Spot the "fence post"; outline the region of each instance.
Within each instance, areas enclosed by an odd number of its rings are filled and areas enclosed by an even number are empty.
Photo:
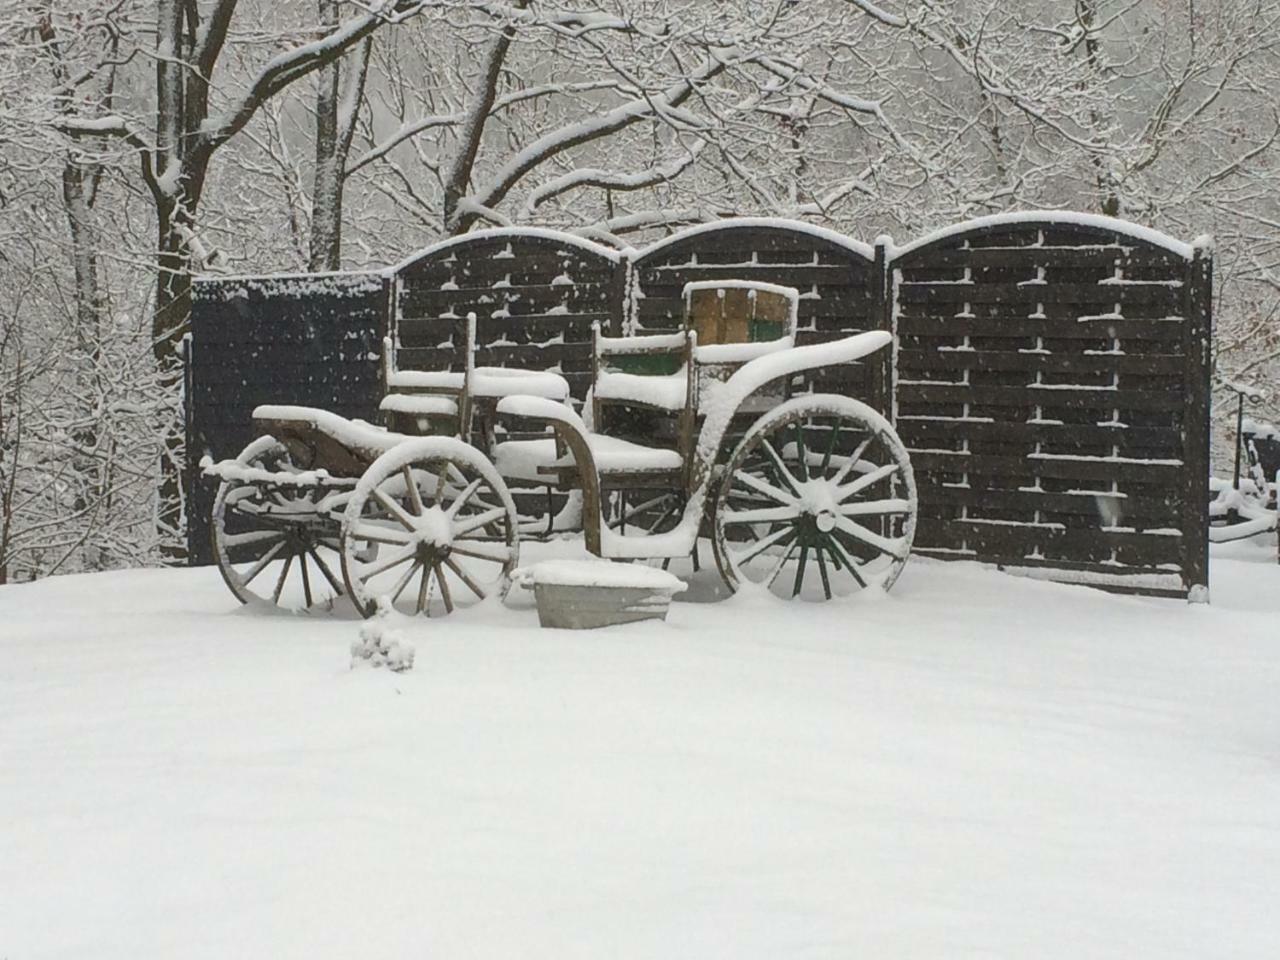
[[[1208,480],[1210,468],[1210,389],[1212,326],[1212,249],[1206,238],[1195,241],[1192,257],[1187,263],[1184,297],[1186,315],[1183,341],[1186,400],[1182,432],[1184,471],[1184,498],[1182,514],[1182,527],[1184,558],[1182,574],[1188,600],[1192,602],[1209,602],[1208,514]]]
[[[896,423],[896,356],[898,348],[894,323],[893,299],[895,286],[889,274],[888,249],[893,244],[890,237],[882,235],[875,240],[874,257],[871,281],[871,329],[888,331],[894,339],[888,350],[882,352],[871,375],[872,405],[882,412],[892,423]]]
[[[635,282],[634,271],[633,254],[631,250],[625,250],[619,257],[613,272],[609,303],[610,324],[607,334],[616,337],[636,334],[637,318],[630,314],[634,303],[632,286]]]

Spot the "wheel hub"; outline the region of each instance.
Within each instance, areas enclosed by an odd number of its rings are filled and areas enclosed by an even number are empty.
[[[447,550],[454,540],[453,524],[441,509],[434,506],[425,510],[423,514],[414,518],[415,530],[413,535],[420,551],[425,548],[438,552]]]

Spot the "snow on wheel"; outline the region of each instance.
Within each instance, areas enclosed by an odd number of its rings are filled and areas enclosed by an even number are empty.
[[[342,526],[342,570],[353,602],[366,618],[376,611],[379,597],[387,597],[395,608],[407,613],[444,614],[502,591],[518,560],[517,514],[509,490],[491,463],[476,449],[454,438],[424,438],[403,443],[377,458],[364,473],[348,502]]]
[[[914,535],[917,509],[915,484],[907,451],[886,419],[864,403],[841,395],[810,395],[789,400],[755,421],[725,468],[714,505],[714,553],[721,573],[731,590],[749,582],[763,586],[780,596],[823,600],[875,586],[888,590],[905,565]]]
[[[220,485],[211,514],[211,537],[214,556],[225,582],[242,604],[263,603],[293,610],[330,605],[343,591],[335,525],[322,504],[327,492],[301,478],[302,471],[295,466],[285,446],[268,435],[251,442],[234,462],[243,469],[242,476],[228,476]],[[291,476],[299,476],[298,484],[288,483]]]

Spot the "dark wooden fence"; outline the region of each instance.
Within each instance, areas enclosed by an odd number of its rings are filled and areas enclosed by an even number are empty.
[[[465,317],[470,311],[476,313],[476,365],[552,369],[563,374],[580,400],[590,385],[592,324],[599,321],[606,330],[617,323],[625,272],[619,269],[620,253],[569,235],[549,232],[496,230],[464,236],[430,248],[391,270],[396,292],[397,366],[401,369],[458,369],[463,358],[455,347],[462,342]]]
[[[389,281],[380,274],[330,274],[198,280],[194,289],[188,374],[188,552],[193,563],[212,563],[207,523],[215,492],[214,486],[199,475],[198,462],[205,455],[218,459],[234,457],[257,436],[250,415],[259,404],[284,403],[322,407],[345,416],[374,420],[382,393],[381,367],[382,339],[386,331]]]
[[[559,370],[581,399],[590,381],[590,327],[596,321],[613,333],[667,330],[680,325],[683,285],[693,280],[749,278],[799,288],[799,340],[817,342],[868,329],[889,329],[898,336],[895,353],[852,370],[823,371],[814,386],[852,394],[893,415],[915,463],[922,504],[917,550],[936,557],[965,557],[1036,575],[1149,594],[1188,596],[1207,584],[1208,365],[1211,259],[1207,251],[1109,218],[1039,214],[976,220],[899,249],[885,238],[872,247],[806,224],[744,218],[696,227],[639,250],[620,253],[566,234],[536,230],[481,231],[434,246],[382,274],[204,280],[196,283],[190,397],[193,456],[232,457],[251,437],[250,411],[260,402],[298,402],[372,420],[379,397],[382,339],[391,335],[400,369],[456,369],[466,313],[477,313],[477,363]],[[197,482],[190,510],[192,557],[207,560],[205,525],[211,491]]]
[[[895,252],[889,264],[894,272],[897,428],[911,451],[922,498],[916,550],[941,557],[967,557],[1027,572],[1146,593],[1182,596],[1207,582],[1207,543],[1209,263],[1202,252],[1151,233],[1091,218],[1057,219],[1029,217],[974,222]]]

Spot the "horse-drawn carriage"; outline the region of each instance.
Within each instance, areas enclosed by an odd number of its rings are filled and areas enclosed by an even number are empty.
[[[717,568],[731,591],[751,582],[787,596],[823,599],[893,583],[906,561],[915,529],[916,497],[908,454],[889,422],[864,402],[839,394],[804,392],[814,371],[857,362],[890,345],[889,333],[869,332],[826,343],[796,346],[796,291],[754,282],[689,284],[683,330],[667,334],[610,338],[594,328],[592,385],[581,414],[573,407],[567,382],[554,372],[475,367],[474,317],[468,318],[452,370],[397,370],[394,343],[386,343],[382,427],[312,408],[265,405],[253,413],[263,434],[233,460],[204,464],[206,473],[221,479],[211,523],[215,559],[237,598],[301,609],[328,604],[344,593],[368,617],[384,597],[401,610],[441,614],[502,591],[519,561],[520,540],[578,527],[591,554],[617,561],[696,559],[699,539],[709,540]],[[546,498],[513,497],[510,487],[545,490]],[[545,517],[531,516],[531,503],[548,503]]]

